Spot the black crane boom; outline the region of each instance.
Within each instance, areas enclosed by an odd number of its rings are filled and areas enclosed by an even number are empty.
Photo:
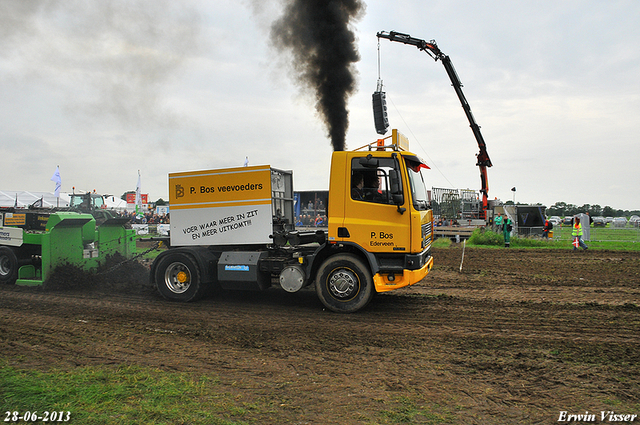
[[[450,58],[441,51],[434,40],[428,41],[412,37],[410,35],[396,32],[395,31],[387,32],[382,31],[376,34],[378,38],[383,38],[409,45],[415,46],[420,50],[425,52],[436,61],[440,60],[445,68],[454,89],[460,101],[473,133],[479,148],[479,152],[477,155],[477,165],[480,169],[481,179],[481,192],[483,197],[482,204],[481,218],[486,219],[486,212],[488,208],[488,180],[486,168],[493,166],[486,149],[486,144],[480,130],[480,126],[477,124],[462,90],[462,84],[452,63]]]

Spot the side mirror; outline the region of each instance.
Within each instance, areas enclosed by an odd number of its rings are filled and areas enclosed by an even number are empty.
[[[389,170],[389,183],[390,187],[391,197],[393,204],[397,205],[398,211],[402,215],[406,210],[406,208],[400,206],[404,203],[404,197],[402,192],[400,179],[400,175],[398,170]]]

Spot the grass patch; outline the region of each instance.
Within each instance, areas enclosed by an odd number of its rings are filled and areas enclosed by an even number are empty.
[[[589,229],[590,233],[590,241],[585,241],[588,245],[603,249],[640,250],[640,229],[631,227],[621,228],[612,228],[608,226],[604,228],[600,227],[592,227]],[[571,226],[557,226],[553,228],[554,236],[554,241],[564,241],[570,244],[573,239]]]
[[[503,234],[480,228],[474,230],[468,241],[470,246],[491,246],[504,247],[504,238]],[[570,243],[566,244],[561,242],[537,238],[528,238],[512,236],[510,240],[510,246],[517,248],[560,248],[571,247]]]
[[[204,376],[195,377],[185,373],[164,371],[136,366],[123,366],[115,368],[99,367],[85,367],[68,371],[54,370],[46,372],[31,370],[25,371],[2,365],[0,369],[0,399],[7,410],[22,412],[37,412],[41,416],[46,411],[70,412],[70,423],[95,424],[174,424],[178,423],[223,425],[248,423],[240,420],[251,408],[235,399],[230,395],[218,393],[216,379]]]
[[[564,238],[544,239],[537,237],[526,237],[512,236],[510,242],[511,248],[562,249],[572,249],[572,238]],[[474,230],[468,241],[468,246],[483,247],[504,247],[504,239],[503,234],[480,228]],[[601,240],[595,241],[586,241],[589,249],[604,250],[640,251],[640,243],[629,241]]]
[[[438,238],[433,241],[432,243],[432,247],[437,248],[449,248],[453,242],[448,238],[441,237],[443,238]]]
[[[474,230],[471,236],[467,242],[471,245],[477,245],[500,246],[504,246],[504,239],[503,234],[478,228]]]
[[[6,361],[0,361],[0,399],[4,408],[2,412],[6,418],[7,412],[17,412],[23,415],[28,412],[42,416],[47,412],[63,413],[63,422],[87,425],[187,424],[194,425],[244,425],[262,423],[260,418],[269,418],[268,423],[272,423],[274,410],[273,401],[270,397],[251,403],[242,401],[240,397],[222,392],[215,377],[136,366],[122,366],[114,367],[100,366],[82,367],[70,370],[53,369],[49,371],[21,370],[7,365]],[[456,415],[439,405],[428,406],[412,397],[401,396],[387,401],[373,414],[377,418],[371,423],[390,424],[432,424],[451,423]]]
[[[407,397],[398,397],[389,408],[381,411],[381,415],[383,423],[398,424],[432,424],[451,423],[453,416],[448,413],[443,414],[437,413],[426,407],[420,406],[414,401]]]

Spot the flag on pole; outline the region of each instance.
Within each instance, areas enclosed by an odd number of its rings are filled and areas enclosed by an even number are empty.
[[[57,166],[55,171],[53,175],[50,180],[55,182],[56,184],[55,191],[54,193],[55,197],[59,198],[60,194],[61,186],[61,178],[59,168],[59,166]]]
[[[141,189],[141,181],[140,170],[138,170],[138,178],[136,190],[135,205],[135,209],[136,215],[141,215],[142,208]]]

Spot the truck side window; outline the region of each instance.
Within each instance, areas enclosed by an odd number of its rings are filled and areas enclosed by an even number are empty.
[[[369,167],[361,165],[360,158],[357,157],[352,159],[351,186],[351,198],[358,201],[386,204],[393,204],[390,191],[389,171],[397,168],[396,163],[392,158],[379,158],[377,167]]]

